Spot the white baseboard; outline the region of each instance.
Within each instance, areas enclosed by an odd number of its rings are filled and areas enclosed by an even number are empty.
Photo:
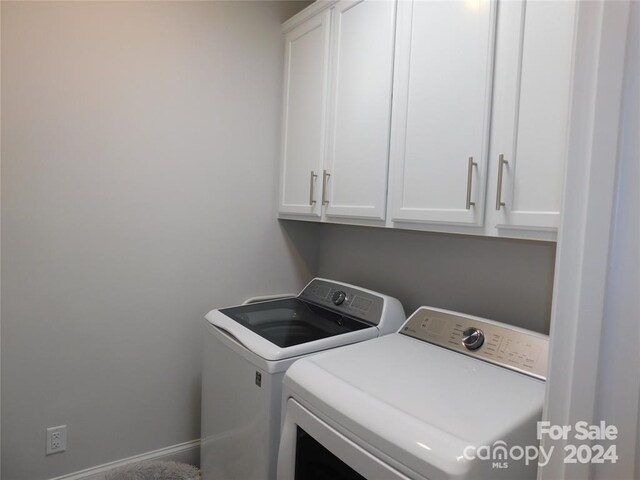
[[[199,465],[200,439],[191,441],[163,448],[153,451],[93,467],[80,471],[50,479],[51,480],[104,480],[106,473],[115,468],[142,461],[154,460],[177,461],[195,465]]]

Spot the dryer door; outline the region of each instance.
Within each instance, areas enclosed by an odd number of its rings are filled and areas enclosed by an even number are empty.
[[[409,480],[409,478],[367,451],[324,422],[293,399],[289,398],[286,405],[286,413],[281,436],[278,458],[277,480],[323,479],[328,478],[339,480],[358,480],[370,478],[383,478],[387,480]],[[424,479],[418,475],[411,478]]]

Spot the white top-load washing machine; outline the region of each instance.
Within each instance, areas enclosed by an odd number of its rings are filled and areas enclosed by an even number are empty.
[[[394,298],[348,284],[317,278],[309,283],[298,296],[213,310],[206,315],[204,339],[201,436],[201,468],[204,480],[266,480],[275,478],[281,418],[282,379],[287,368],[299,358],[322,351],[395,332],[406,319],[402,305]]]
[[[284,416],[278,462],[278,480],[330,478],[334,480],[351,479],[502,479],[535,478],[538,459],[537,421],[541,418],[545,389],[548,348],[547,336],[480,318],[423,306],[409,318],[398,333],[303,359],[290,368],[284,379],[283,404]]]

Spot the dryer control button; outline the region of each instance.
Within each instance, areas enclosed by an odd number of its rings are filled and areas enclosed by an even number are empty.
[[[462,344],[469,350],[476,350],[481,347],[484,341],[484,336],[483,332],[479,328],[471,327],[464,330],[462,334]]]

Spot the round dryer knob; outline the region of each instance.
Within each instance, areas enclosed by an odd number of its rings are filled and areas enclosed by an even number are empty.
[[[483,332],[479,328],[471,327],[464,330],[462,336],[462,344],[469,350],[476,350],[481,347],[484,341],[484,336]]]
[[[332,298],[332,302],[336,305],[340,305],[345,301],[346,297],[346,293],[343,291],[337,291],[333,294]]]

